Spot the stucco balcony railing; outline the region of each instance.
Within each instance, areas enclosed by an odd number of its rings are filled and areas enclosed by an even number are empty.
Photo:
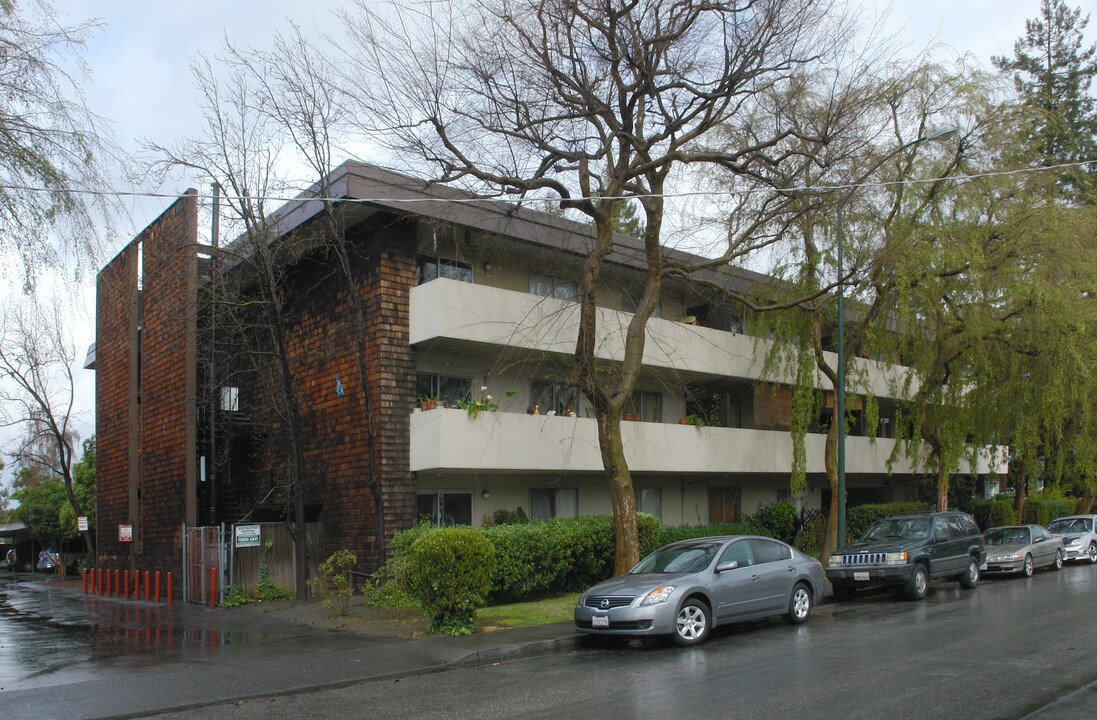
[[[579,304],[524,293],[446,279],[438,279],[412,289],[410,300],[410,340],[413,345],[439,340],[478,345],[494,345],[558,354],[573,354],[578,333]],[[764,358],[770,343],[748,335],[723,331],[653,317],[648,323],[644,357],[645,366],[707,376],[758,379],[762,376]],[[624,338],[630,314],[602,307],[598,312],[598,333],[597,358],[619,361],[623,356]],[[906,369],[858,358],[851,364],[850,378],[866,378],[871,392],[880,397],[890,397],[894,383]],[[821,375],[816,382],[820,388],[825,384]]]
[[[440,470],[601,472],[602,468],[594,419],[482,411],[473,421],[463,409],[438,409],[411,414],[411,470],[416,471]],[[792,441],[788,432],[641,422],[621,423],[627,461],[632,471],[686,474],[719,472],[740,473],[788,473],[791,467]],[[874,449],[866,437],[847,438],[847,473],[887,473],[886,462],[896,441],[878,438]],[[808,473],[823,473],[824,434],[807,435]],[[914,471],[909,460],[899,460],[893,469],[893,474],[908,474]],[[990,460],[983,458],[978,472],[985,473],[990,469]]]

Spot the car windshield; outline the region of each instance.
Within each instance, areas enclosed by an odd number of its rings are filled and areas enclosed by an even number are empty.
[[[991,529],[985,533],[985,541],[988,546],[999,546],[1024,545],[1029,543],[1029,533],[1027,528],[1014,527]]]
[[[630,571],[631,574],[658,573],[690,573],[702,571],[711,563],[720,547],[720,543],[706,543],[663,547],[645,558]]]
[[[867,540],[906,539],[918,540],[927,538],[930,533],[929,518],[919,517],[917,518],[889,518],[875,522],[866,532],[862,539]]]
[[[1062,518],[1054,521],[1046,527],[1050,532],[1061,534],[1090,532],[1091,526],[1091,520],[1084,518]]]

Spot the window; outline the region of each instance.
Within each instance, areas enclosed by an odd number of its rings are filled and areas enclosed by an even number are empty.
[[[658,393],[637,391],[632,394],[629,402],[625,404],[624,413],[638,416],[639,421],[650,422],[662,422],[662,394]]]
[[[530,518],[536,520],[548,520],[556,518],[571,517],[577,516],[577,489],[570,488],[566,489],[530,489]]]
[[[956,515],[950,515],[948,518],[948,522],[951,534],[954,539],[962,538],[970,534],[963,525],[962,518]]]
[[[416,499],[417,509],[416,514],[418,518],[429,518],[432,525],[439,526],[472,525],[472,494],[468,492],[419,492]]]
[[[418,260],[418,271],[417,284],[421,285],[440,277],[471,283],[473,282],[472,266],[467,263],[456,260],[419,255]]]
[[[575,281],[571,281],[551,276],[530,272],[529,277],[529,292],[534,295],[570,301],[577,301],[579,296],[578,285]]]
[[[220,409],[225,412],[240,412],[240,391],[238,387],[222,387],[220,395]]]
[[[417,374],[417,398],[437,398],[450,407],[456,407],[458,400],[466,400],[471,397],[472,385],[472,379],[468,377],[440,375],[436,374]]]
[[[935,541],[948,541],[949,537],[947,524],[944,518],[938,516],[934,521],[933,529]]]
[[[786,560],[791,558],[791,553],[787,547],[776,542],[765,540],[753,540],[749,540],[751,547],[753,560],[755,565]]]
[[[638,511],[650,514],[661,519],[661,488],[656,487],[650,488],[638,487],[636,492]]]
[[[739,496],[739,488],[735,487],[709,488],[709,523],[737,522],[738,518]]]
[[[748,541],[741,540],[731,543],[722,553],[718,561],[718,565],[723,565],[730,562],[737,562],[739,568],[748,567],[752,565],[752,561],[751,550]]]
[[[553,410],[556,415],[564,416],[577,411],[579,400],[579,392],[577,388],[565,384],[546,381],[533,380],[530,384],[530,408],[537,407],[539,413],[543,415]]]
[[[622,294],[622,305],[621,309],[625,312],[635,314],[637,308],[642,297],[640,292],[635,293],[625,290]],[[658,318],[662,318],[661,305],[661,300],[650,317]]]

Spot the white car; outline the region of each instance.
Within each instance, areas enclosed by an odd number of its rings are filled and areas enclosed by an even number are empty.
[[[1097,515],[1076,515],[1062,517],[1052,521],[1046,528],[1054,535],[1062,538],[1066,561],[1081,560],[1097,565]]]

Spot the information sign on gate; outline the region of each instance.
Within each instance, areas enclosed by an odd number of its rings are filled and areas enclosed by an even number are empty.
[[[261,543],[261,528],[257,523],[252,525],[239,525],[235,526],[235,546],[239,548],[246,547],[258,547]]]
[[[118,538],[119,542],[132,542],[132,525],[118,525]]]
[[[78,516],[78,531],[83,532],[88,531],[89,527],[88,516]]]

